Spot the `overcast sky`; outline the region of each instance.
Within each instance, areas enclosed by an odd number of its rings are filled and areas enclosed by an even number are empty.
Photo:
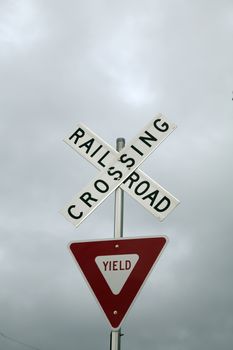
[[[232,211],[233,87],[233,4],[231,0],[169,0],[99,1],[23,0],[0,0],[0,80],[1,152],[0,277],[0,348],[4,350],[25,350],[30,345],[40,350],[96,350],[109,349],[109,325],[83,279],[67,247],[70,241],[113,238],[114,195],[112,195],[86,219],[77,229],[59,214],[59,210],[97,174],[97,170],[61,140],[81,121],[115,148],[116,137],[125,137],[128,142],[160,111],[178,127],[140,167],[181,201],[180,205],[161,223],[130,197],[125,194],[125,213],[124,236],[128,237],[168,235],[169,243],[123,324],[122,350],[198,350],[231,350],[233,345],[233,283],[232,279],[233,257]]]

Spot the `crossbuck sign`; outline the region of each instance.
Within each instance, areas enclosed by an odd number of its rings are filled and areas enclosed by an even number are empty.
[[[157,114],[149,124],[124,148],[119,153],[90,130],[82,124],[78,124],[77,129],[64,139],[66,143],[92,163],[101,171],[88,186],[74,197],[61,211],[63,216],[77,227],[81,222],[119,186],[129,194],[161,221],[180,203],[177,199],[143,172],[137,168],[177,126],[170,122],[161,114]]]

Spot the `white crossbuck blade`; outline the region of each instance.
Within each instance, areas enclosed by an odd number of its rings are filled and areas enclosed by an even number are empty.
[[[61,210],[61,214],[69,221],[77,227],[93,210],[119,186],[129,194],[161,221],[179,204],[178,200],[162,187],[139,169],[135,170],[177,126],[169,122],[163,115],[158,114],[124,149],[118,152],[90,130],[82,124],[79,124],[74,132],[64,139],[64,141],[98,168],[102,170],[100,174],[82,191],[74,197],[72,201]]]
[[[135,170],[127,180],[119,186],[130,195],[155,216],[160,220],[163,220],[180,202],[172,195],[156,182],[139,169]],[[101,170],[109,165],[118,154],[116,150],[93,132],[83,124],[79,123],[77,126],[75,133],[71,134],[71,136],[67,136],[64,140],[69,146],[85,158],[98,169]],[[148,200],[153,196],[157,199],[157,203],[166,196],[170,201],[170,206],[162,212],[154,209],[153,202]]]

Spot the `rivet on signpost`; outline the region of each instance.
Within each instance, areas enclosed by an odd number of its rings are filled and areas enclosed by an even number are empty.
[[[124,191],[120,188],[118,187],[115,191],[115,198],[114,219],[114,238],[122,238],[123,236],[123,222],[124,200]],[[111,331],[110,338],[110,350],[120,350],[121,348],[121,327],[119,330],[115,331]],[[116,143],[116,149],[118,152],[122,150],[125,146],[125,139],[123,138],[117,138]],[[115,244],[115,248],[119,248],[119,244]],[[115,310],[113,315],[117,315],[117,311]]]

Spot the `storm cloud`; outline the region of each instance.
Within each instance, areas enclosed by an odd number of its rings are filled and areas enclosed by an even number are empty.
[[[110,196],[76,229],[59,214],[59,210],[97,174],[97,170],[65,144],[62,140],[81,121],[115,148],[116,137],[124,137],[129,142],[159,111],[179,126],[140,167],[146,173],[180,200],[181,204],[161,223],[125,193],[124,236],[129,237],[167,235],[169,243],[123,324],[122,349],[194,350],[198,349],[231,350],[233,345],[232,212],[232,188],[233,166],[232,162],[233,54],[232,44],[233,24],[233,5],[231,0],[163,1],[122,1],[0,0],[0,55],[1,167],[0,274],[1,278],[0,301],[0,348],[4,350],[24,350],[30,346],[41,350],[109,349],[109,326],[75,264],[68,249],[69,241],[113,238],[114,195]]]

